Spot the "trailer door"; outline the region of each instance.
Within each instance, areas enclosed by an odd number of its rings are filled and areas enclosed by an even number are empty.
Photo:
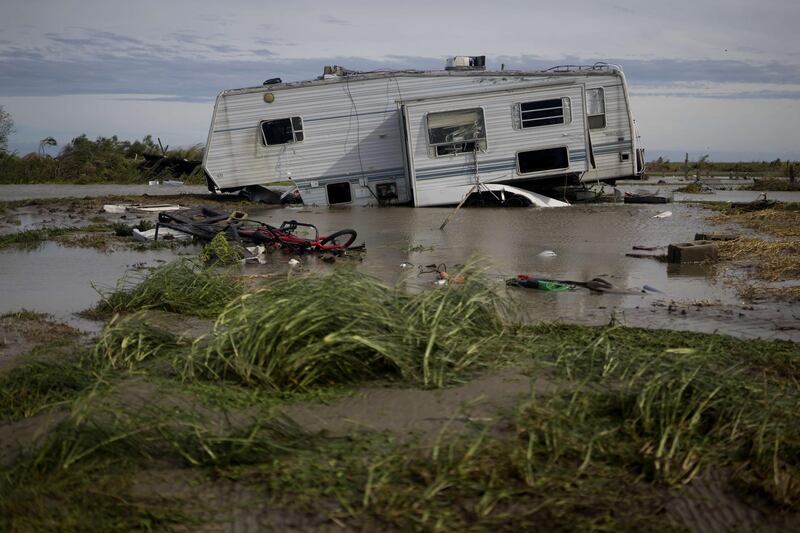
[[[416,192],[412,145],[408,125],[409,123],[407,106],[401,104],[400,111],[402,127],[402,146],[404,157],[404,162],[406,169],[406,178],[412,194],[412,199],[415,206],[417,205],[417,196]]]

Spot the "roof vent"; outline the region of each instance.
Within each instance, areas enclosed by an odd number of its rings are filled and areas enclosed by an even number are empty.
[[[485,56],[455,56],[447,59],[445,70],[449,71],[454,70],[485,70]]]
[[[331,66],[329,65],[325,65],[323,73],[323,78],[326,79],[333,77],[344,76],[348,75],[351,71],[341,66],[335,65]]]

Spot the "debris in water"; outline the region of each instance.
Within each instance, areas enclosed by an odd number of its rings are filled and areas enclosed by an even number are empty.
[[[672,216],[672,212],[670,211],[666,211],[657,214],[652,217],[653,218],[666,218]]]
[[[157,237],[160,240],[174,240],[185,241],[192,240],[192,235],[168,228],[155,228],[142,231],[136,228],[132,228],[132,234],[135,239],[141,241],[155,241]]]
[[[515,278],[510,279],[506,281],[507,285],[553,292],[558,292],[567,291],[571,288],[568,284],[553,280],[534,278],[524,274],[520,274]]]
[[[537,255],[540,257],[555,257],[557,256],[556,252],[555,252],[551,250],[544,250]]]

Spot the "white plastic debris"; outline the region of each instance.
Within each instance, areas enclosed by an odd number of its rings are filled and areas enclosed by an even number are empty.
[[[434,284],[439,286],[444,285],[448,283],[448,280],[446,279],[439,279],[434,281]]]
[[[413,264],[406,262],[404,262],[400,264],[400,268],[405,269],[410,268],[414,266]]]
[[[300,263],[300,261],[294,258],[293,258],[288,261],[289,266],[294,267],[299,265]]]
[[[244,262],[257,262],[260,264],[266,264],[266,247],[259,245],[258,246],[246,247],[246,249],[251,255],[251,257],[245,258]]]
[[[672,216],[672,212],[670,211],[664,211],[666,212],[659,213],[653,216],[652,218],[666,218]]]
[[[121,213],[125,213],[132,204],[106,204],[103,206],[103,210],[108,213],[114,213],[116,214]]]
[[[556,257],[557,255],[554,251],[550,250],[544,250],[537,255],[540,257]]]
[[[130,211],[130,212],[155,213],[165,211],[174,211],[182,209],[181,205],[173,204],[153,204],[149,205],[135,204],[105,204],[102,209],[108,213],[120,214]]]
[[[174,229],[161,227],[162,228],[158,228],[158,240],[178,240],[183,241],[193,239],[192,235],[175,230]],[[151,241],[155,240],[156,232],[156,228],[142,231],[134,227],[133,232],[133,236],[136,240],[143,241]]]

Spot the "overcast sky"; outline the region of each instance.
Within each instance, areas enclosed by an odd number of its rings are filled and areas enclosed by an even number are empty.
[[[215,95],[222,89],[258,85],[266,78],[281,77],[285,81],[315,78],[326,64],[337,64],[356,69],[393,68],[441,68],[449,54],[486,55],[489,68],[539,68],[568,63],[590,64],[599,60],[622,64],[631,87],[633,109],[649,156],[710,153],[713,159],[800,159],[800,67],[800,1],[674,0],[670,2],[565,0],[557,2],[513,1],[373,1],[295,0],[228,1],[0,0],[0,104],[13,114],[17,128],[10,147],[23,153],[34,149],[41,138],[53,135],[61,144],[80,134],[141,138],[150,132],[173,146],[205,142]]]

